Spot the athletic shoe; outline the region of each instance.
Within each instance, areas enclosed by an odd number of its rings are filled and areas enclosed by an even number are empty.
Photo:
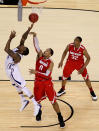
[[[30,101],[26,100],[22,102],[22,107],[20,108],[20,112],[22,112],[26,107],[29,103],[29,102]]]
[[[57,94],[57,98],[58,97],[66,93],[64,89],[61,88]]]
[[[41,108],[41,104],[40,107],[38,114],[36,115],[36,119],[37,121],[41,121],[41,117],[42,113]]]
[[[34,106],[34,116],[37,116],[39,112],[40,108],[41,110],[41,106],[42,105],[38,104]]]
[[[95,93],[94,92],[93,90],[91,93],[90,91],[91,97],[92,95],[92,100],[94,101],[98,101],[96,100],[98,99]]]
[[[58,117],[59,123],[61,128],[64,128],[65,127],[65,123],[64,123],[62,115],[59,115]]]

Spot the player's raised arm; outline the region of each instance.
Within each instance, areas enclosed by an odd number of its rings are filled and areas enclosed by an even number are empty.
[[[63,62],[66,56],[68,51],[69,51],[69,46],[67,46],[62,55],[61,60],[59,63],[58,68],[62,67],[63,66]]]
[[[37,36],[38,35],[34,32],[30,32],[31,35],[33,35],[33,44],[38,55],[38,58],[42,56],[43,55],[42,51],[39,46],[39,42]]]
[[[28,27],[28,30],[23,34],[21,39],[20,43],[19,47],[20,46],[24,45],[25,41],[27,38],[29,33],[33,27],[33,25],[32,23],[30,27]]]
[[[15,31],[11,31],[11,33],[5,47],[4,51],[13,58],[16,63],[20,61],[21,58],[20,57],[17,53],[15,53],[10,49],[10,45],[12,40],[16,35],[16,32]]]
[[[30,74],[37,74],[35,75],[41,77],[45,79],[49,79],[51,76],[51,74],[53,70],[54,64],[52,61],[47,71],[46,72],[46,73],[39,72],[33,69],[29,69]]]

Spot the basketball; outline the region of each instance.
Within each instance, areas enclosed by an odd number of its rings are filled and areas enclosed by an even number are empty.
[[[39,17],[37,13],[31,13],[29,16],[29,18],[30,22],[34,23],[37,22]]]

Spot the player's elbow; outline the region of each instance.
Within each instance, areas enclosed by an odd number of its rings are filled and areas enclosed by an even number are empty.
[[[64,58],[66,55],[66,51],[64,51],[63,54]]]
[[[10,50],[6,48],[6,46],[4,50],[7,54],[9,51]]]
[[[6,47],[5,46],[4,50],[6,53],[8,51]]]
[[[91,59],[90,56],[86,59],[90,62]]]

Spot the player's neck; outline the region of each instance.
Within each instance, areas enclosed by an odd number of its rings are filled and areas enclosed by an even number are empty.
[[[74,44],[75,48],[79,48],[80,46],[80,44],[76,45],[75,46]]]
[[[44,59],[49,59],[49,57],[44,57]]]

